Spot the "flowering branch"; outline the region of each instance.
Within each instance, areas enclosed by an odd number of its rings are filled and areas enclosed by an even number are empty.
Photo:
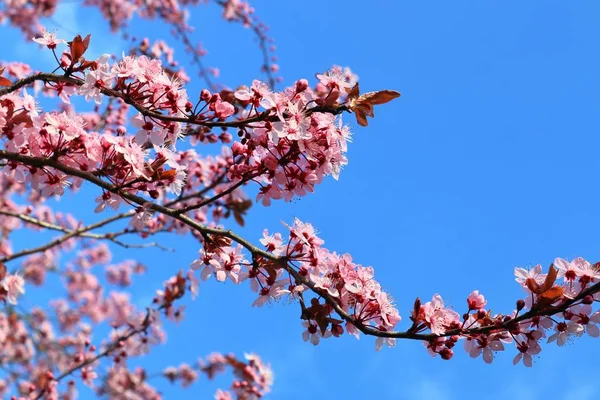
[[[278,120],[277,115],[273,115],[270,111],[265,111],[244,119],[229,121],[207,121],[199,120],[197,116],[192,114],[187,117],[170,116],[152,110],[147,108],[128,97],[127,95],[108,88],[100,88],[100,92],[109,97],[118,98],[122,99],[125,103],[132,106],[144,116],[167,122],[175,122],[201,126],[209,128],[242,128],[257,122],[274,122]],[[41,81],[46,83],[53,82],[67,83],[78,86],[84,85],[85,81],[79,78],[71,76],[46,73],[38,73],[19,80],[4,89],[0,89],[0,97],[16,91],[36,81]],[[350,111],[346,105],[340,105],[338,106],[318,106],[307,109],[305,114],[308,116],[314,113],[326,113],[334,115],[338,115],[345,111]]]
[[[44,251],[61,244],[75,237],[81,237],[99,240],[107,240],[114,243],[119,246],[125,248],[142,248],[155,247],[165,251],[174,251],[172,249],[165,247],[156,242],[145,243],[141,244],[128,244],[117,239],[117,237],[134,232],[130,229],[125,229],[118,232],[114,232],[102,234],[89,233],[87,232],[103,225],[93,224],[97,226],[90,229],[89,227],[83,227],[77,230],[73,230],[37,219],[25,214],[16,213],[0,210],[0,215],[12,216],[30,224],[45,228],[65,233],[67,234],[45,245],[16,253],[1,259],[0,261],[5,263],[24,256]]]

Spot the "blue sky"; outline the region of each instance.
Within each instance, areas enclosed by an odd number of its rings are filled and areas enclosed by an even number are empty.
[[[597,15],[600,7],[596,2],[528,1],[443,2],[333,1],[276,2],[257,0],[252,3],[275,37],[281,72],[286,84],[325,70],[333,64],[351,67],[359,76],[362,90],[394,89],[403,93],[401,98],[378,109],[368,128],[354,127],[355,138],[349,149],[349,163],[337,182],[330,178],[311,195],[289,203],[278,202],[269,208],[254,205],[245,228],[236,230],[257,241],[264,227],[282,232],[281,219],[290,222],[295,216],[314,224],[330,249],[351,253],[358,263],[374,266],[378,280],[394,297],[405,320],[415,296],[427,300],[437,291],[461,313],[468,293],[477,288],[486,296],[493,312],[510,312],[521,293],[513,277],[514,266],[549,265],[555,257],[571,258],[581,256],[597,262],[600,241],[597,180],[600,91]],[[600,386],[593,372],[599,355],[598,342],[585,338],[560,349],[553,345],[545,346],[532,369],[512,365],[515,348],[498,355],[492,366],[471,359],[459,348],[452,362],[431,358],[419,342],[402,341],[394,348],[375,352],[371,337],[330,339],[315,347],[302,341],[298,307],[279,303],[258,309],[250,307],[254,297],[247,286],[222,285],[213,280],[201,285],[199,298],[187,306],[187,319],[177,328],[169,327],[169,343],[141,362],[150,369],[194,360],[212,351],[256,352],[273,365],[276,380],[270,399],[304,399],[308,397],[448,400],[469,397],[528,399],[591,399],[600,396]],[[222,82],[233,87],[256,78],[260,59],[251,34],[239,26],[222,22],[214,6],[192,10],[192,23],[200,27],[194,35],[210,51],[206,63],[221,67]],[[155,250],[115,251],[116,258],[140,258],[151,268],[133,293],[141,307],[155,292],[147,292],[197,257],[195,242],[164,238],[179,250],[172,255]],[[55,19],[72,32],[93,33],[91,52],[121,52],[123,43],[109,33],[96,13],[67,2]],[[183,392],[157,382],[168,398],[208,398],[216,386],[202,382]],[[4,47],[4,59],[28,60],[43,69],[46,61],[29,47]],[[168,29],[137,20],[138,36],[167,37]],[[91,208],[67,195],[59,207],[81,207],[80,216],[91,218]],[[2,35],[19,44],[19,35],[2,27]],[[197,81],[189,88],[191,93],[201,87]]]

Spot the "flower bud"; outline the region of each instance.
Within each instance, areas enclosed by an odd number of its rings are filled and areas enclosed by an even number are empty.
[[[208,90],[204,89],[201,92],[201,97],[200,95],[201,100],[208,102],[209,101],[211,97],[211,93]]]
[[[305,79],[301,79],[296,82],[296,92],[299,93],[305,91],[308,87],[308,81]]]
[[[450,360],[451,359],[453,355],[453,351],[450,349],[446,348],[442,350],[439,353],[442,359],[446,360]]]

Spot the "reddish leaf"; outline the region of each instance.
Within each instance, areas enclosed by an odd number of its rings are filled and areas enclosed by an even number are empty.
[[[533,278],[527,278],[526,282],[526,286],[528,287],[530,291],[538,295],[543,293],[552,288],[556,280],[558,271],[552,263],[549,269],[548,273],[543,284],[539,285]]]
[[[392,90],[385,90],[373,92],[369,92],[359,96],[359,87],[358,83],[348,92],[348,97],[349,109],[354,112],[359,125],[364,126],[368,126],[367,116],[374,117],[373,105],[384,104],[400,96],[400,93]]]
[[[525,283],[526,283],[527,288],[533,293],[534,293],[538,294],[542,292],[539,289],[540,287],[538,283],[532,278],[527,278]]]
[[[402,95],[399,92],[391,90],[381,90],[383,91],[369,92],[360,96],[356,101],[358,103],[367,103],[371,105],[377,105],[384,104]]]
[[[558,271],[557,270],[554,266],[555,265],[551,264],[549,271],[543,284],[539,287],[540,293],[545,292],[551,289],[553,286],[556,280]]]
[[[550,288],[542,293],[537,297],[537,303],[541,305],[550,305],[552,304],[562,297],[564,292],[562,287],[556,286]]]
[[[355,115],[357,122],[360,126],[367,126],[368,124],[368,122],[365,114],[360,110],[355,110]]]
[[[359,86],[358,81],[350,90],[346,89],[348,93],[347,97],[350,102],[357,99],[359,96]]]
[[[5,78],[1,76],[3,73],[5,68],[4,67],[0,67],[0,86],[10,86],[12,85],[11,81],[6,78]]]
[[[159,175],[159,179],[171,179],[176,176],[177,171],[174,169],[169,169],[171,170],[162,171]]]
[[[81,35],[77,35],[72,41],[68,43],[70,48],[70,51],[72,59],[72,64],[76,63],[83,55],[86,51],[89,45],[91,35],[88,34],[83,40]]]
[[[0,281],[3,280],[6,274],[7,270],[6,266],[1,262],[0,263]]]
[[[235,221],[242,227],[244,227],[245,224],[243,216],[244,215],[239,212],[235,211],[233,214]]]

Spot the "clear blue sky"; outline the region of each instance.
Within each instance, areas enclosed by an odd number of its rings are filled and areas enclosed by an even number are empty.
[[[348,165],[337,182],[330,178],[314,194],[287,204],[280,201],[269,208],[255,205],[241,234],[256,241],[264,228],[283,231],[280,220],[291,221],[295,216],[315,224],[330,249],[351,253],[357,262],[374,266],[378,280],[394,296],[405,321],[415,296],[427,300],[437,291],[461,313],[467,296],[475,288],[487,296],[493,312],[510,312],[522,294],[513,277],[514,266],[548,265],[556,257],[572,258],[580,255],[597,262],[600,243],[597,173],[600,169],[599,130],[600,56],[598,50],[600,4],[592,1],[483,1],[479,2],[331,1],[306,0],[294,2],[253,1],[254,6],[275,37],[282,75],[287,83],[325,70],[333,64],[351,67],[359,76],[362,90],[394,89],[403,93],[401,98],[376,110],[376,117],[367,129],[355,126]],[[418,399],[447,400],[479,396],[488,399],[592,399],[600,396],[595,369],[600,352],[598,342],[585,338],[563,348],[546,345],[532,369],[511,365],[516,349],[510,348],[490,366],[468,357],[460,346],[452,362],[430,357],[420,342],[400,341],[395,348],[375,352],[371,337],[330,339],[315,347],[302,341],[299,310],[295,305],[276,304],[258,309],[250,307],[254,297],[247,285],[218,284],[214,279],[201,286],[199,299],[188,305],[186,320],[176,329],[170,326],[168,344],[141,362],[150,369],[194,360],[212,351],[257,352],[275,368],[275,385],[270,399],[304,399],[314,397],[333,399]],[[233,87],[256,78],[259,60],[252,35],[239,26],[221,22],[214,7],[202,7],[192,12],[193,24],[200,26],[195,35],[210,52],[206,63],[221,67],[223,82]],[[151,250],[115,252],[117,257],[137,257],[148,262],[151,271],[135,289],[136,300],[142,307],[162,281],[195,259],[198,249],[190,240],[173,255]],[[92,52],[122,52],[122,42],[108,33],[97,15],[68,2],[59,9],[60,24],[76,32],[93,33]],[[172,390],[168,384],[157,383],[169,398],[210,398],[216,385],[200,383],[186,391]],[[27,59],[41,68],[48,63],[31,49],[4,46],[3,58]],[[171,38],[154,24],[135,22],[139,36]],[[91,217],[89,209],[67,195],[60,207],[82,207],[81,215]],[[18,33],[1,33],[18,44]],[[182,240],[170,238],[173,246]]]

